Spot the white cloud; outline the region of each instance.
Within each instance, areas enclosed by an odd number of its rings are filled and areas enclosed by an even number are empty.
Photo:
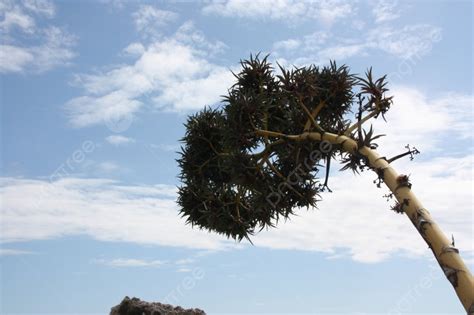
[[[178,265],[186,265],[191,264],[195,262],[195,259],[191,258],[184,258],[186,259],[181,259],[176,261],[175,263]]]
[[[435,43],[441,40],[441,29],[432,25],[422,24],[416,24],[398,28],[386,25],[378,26],[364,32],[360,36],[354,37],[353,34],[348,35],[342,34],[334,35],[329,32],[319,31],[299,38],[295,38],[274,42],[273,49],[277,57],[293,60],[293,64],[300,65],[304,65],[308,63],[315,64],[322,64],[327,63],[330,59],[343,60],[355,56],[365,56],[369,55],[373,52],[382,51],[390,55],[403,59],[407,59],[415,57],[419,58],[429,53]]]
[[[124,53],[131,56],[138,56],[142,55],[145,51],[145,48],[143,44],[135,42],[136,43],[132,43],[129,45],[124,49]]]
[[[29,64],[34,60],[33,54],[26,49],[19,47],[8,45],[0,45],[0,73],[15,72],[20,72]]]
[[[105,138],[105,140],[109,143],[117,146],[129,144],[134,142],[136,141],[132,138],[127,137],[120,135],[111,135]]]
[[[134,194],[138,194],[155,195],[168,198],[175,198],[177,193],[177,188],[174,186],[159,184],[151,186],[116,186],[115,189],[121,192],[134,195]]]
[[[146,47],[139,47],[137,43],[131,50],[140,54],[133,64],[119,66],[102,73],[76,76],[76,84],[83,87],[87,95],[72,99],[66,104],[65,109],[73,126],[82,127],[127,117],[132,119],[142,106],[142,98],[146,98],[152,101],[155,107],[173,111],[184,111],[192,109],[196,109],[219,102],[222,96],[227,90],[233,80],[231,72],[225,67],[208,62],[205,55],[222,49],[222,45],[218,42],[214,43],[207,41],[201,33],[195,29],[191,23],[185,23],[173,36],[155,41]]]
[[[51,18],[55,13],[55,7],[50,1],[30,0],[29,1],[17,2],[4,1],[0,6],[0,15],[3,19],[0,23],[0,29],[3,41],[0,47],[0,73],[16,73],[28,71],[39,73],[46,71],[58,66],[68,65],[76,54],[72,49],[75,45],[77,38],[61,28],[53,25],[42,26],[38,26],[34,19],[44,17]],[[17,35],[13,38],[10,33],[16,29],[21,30],[20,35]],[[34,43],[26,45],[20,42],[25,38]]]
[[[180,145],[177,143],[175,144],[150,144],[148,145],[149,149],[153,151],[157,149],[167,152],[175,152],[179,150],[180,149]]]
[[[35,254],[35,252],[22,250],[5,248],[0,248],[0,256],[9,256],[26,255]]]
[[[284,40],[276,42],[273,45],[273,49],[278,50],[293,50],[298,49],[301,45],[301,41],[297,39],[287,39],[289,40]]]
[[[23,72],[29,70],[40,73],[51,69],[58,66],[68,65],[76,54],[71,49],[75,44],[76,38],[64,31],[56,27],[51,27],[46,29],[41,30],[41,34],[43,43],[37,46],[28,46],[28,47],[13,45],[0,45],[0,73],[19,72]]]
[[[327,61],[330,60],[343,60],[351,57],[357,55],[365,55],[366,45],[362,44],[342,44],[337,46],[332,46],[321,50],[319,54],[319,59]]]
[[[133,99],[125,91],[117,90],[99,97],[87,96],[83,96],[72,99],[65,104],[65,109],[71,123],[75,127],[82,127],[100,123],[104,123],[108,124],[108,122],[119,121],[122,119],[133,119],[134,113],[138,111],[142,104],[140,101]]]
[[[34,54],[35,58],[34,64],[36,69],[41,72],[46,71],[58,66],[70,64],[70,61],[77,55],[72,49],[76,43],[76,37],[57,27],[50,27],[43,30],[44,38],[44,42],[41,46],[30,47],[29,50]]]
[[[287,0],[263,0],[259,1],[245,0],[229,0],[225,1],[213,1],[202,8],[204,14],[212,14],[229,17],[247,18],[254,19],[261,19],[282,20],[288,23],[294,24],[299,22],[304,19],[313,19],[323,23],[325,25],[330,25],[337,20],[352,15],[353,9],[350,1],[338,0],[305,1]]]
[[[212,42],[207,40],[203,32],[197,29],[192,21],[187,21],[179,27],[174,36],[176,40],[184,44],[189,45],[195,48],[195,53],[202,57],[210,56],[224,52],[228,47],[222,42],[217,40]]]
[[[129,1],[127,0],[99,0],[99,2],[105,5],[109,8],[111,7],[112,8],[119,10],[123,9]]]
[[[368,34],[368,46],[372,48],[376,48],[384,51],[392,55],[402,58],[410,58],[415,56],[419,57],[425,55],[431,51],[433,44],[441,40],[442,33],[441,28],[425,24],[418,24],[414,25],[409,25],[402,28],[397,28],[385,26],[378,27],[372,30]]]
[[[380,0],[374,4],[374,5],[372,9],[372,14],[374,15],[376,24],[377,23],[381,23],[397,19],[400,17],[400,12],[397,8],[398,4],[398,1]]]
[[[63,178],[53,182],[43,180],[3,178],[0,181],[1,217],[2,228],[0,235],[2,243],[21,241],[49,239],[70,235],[87,235],[101,241],[118,241],[214,250],[232,246],[233,242],[226,240],[222,237],[191,228],[180,217],[174,200],[176,188],[172,186],[160,185],[153,186],[123,185],[113,180],[101,179]]]
[[[116,181],[101,179],[64,178],[51,183],[40,180],[5,178],[1,181],[2,217],[1,242],[10,242],[54,238],[71,235],[88,235],[101,241],[121,241],[214,250],[234,246],[222,237],[186,226],[178,214],[178,208],[174,201],[177,188],[164,185],[152,186],[123,185]],[[330,186],[333,192],[324,194],[318,210],[297,209],[297,215],[287,222],[280,222],[277,229],[261,232],[252,239],[256,246],[278,249],[308,250],[328,253],[327,258],[350,257],[357,261],[370,263],[384,260],[394,255],[414,257],[432,257],[428,249],[406,216],[389,211],[390,204],[381,197],[388,189],[378,189],[372,182],[377,175],[363,172],[361,177],[346,173],[339,173],[330,179]],[[457,245],[464,257],[470,262],[474,256],[472,209],[472,180],[473,172],[472,155],[463,155],[458,157],[441,157],[429,160],[416,160],[411,162],[406,159],[395,162],[395,168],[401,173],[410,174],[414,191],[447,235],[453,234]],[[402,130],[392,129],[391,139],[396,142],[398,136],[404,137],[413,132],[423,132],[424,125],[418,125],[418,129]],[[174,263],[184,266],[193,260],[181,260]],[[385,146],[380,146],[381,155],[385,152]]]
[[[95,263],[113,267],[153,267],[157,268],[162,267],[162,266],[167,263],[165,261],[157,260],[151,260],[133,259],[129,259],[120,258],[116,259],[109,260],[101,259],[96,259],[92,261]]]
[[[153,98],[154,101],[158,107],[163,107],[175,111],[186,111],[201,108],[205,106],[214,104],[220,101],[222,96],[230,85],[233,80],[232,74],[227,68],[215,67],[201,74],[196,73],[194,78],[190,80],[177,80],[167,85],[158,96]],[[216,92],[221,90],[221,93]]]
[[[157,9],[153,6],[149,5],[141,5],[138,10],[132,14],[136,28],[139,31],[149,35],[157,35],[161,33],[161,29],[168,24],[174,21],[178,18],[178,14],[174,12],[170,11]]]
[[[191,272],[193,270],[188,266],[196,261],[190,258],[177,260],[178,261],[171,261],[151,259],[124,258],[108,259],[100,258],[98,259],[94,259],[90,262],[110,267],[123,268],[162,268],[164,267],[168,269],[173,268],[176,272],[183,273]]]
[[[120,169],[119,165],[115,162],[111,161],[105,161],[97,164],[97,167],[99,171],[107,173],[116,171],[116,170]]]
[[[50,18],[54,16],[56,10],[54,5],[51,1],[45,0],[23,0],[23,4],[26,9],[36,14],[40,14]]]
[[[52,238],[70,235],[85,234],[104,241],[120,241],[204,249],[222,249],[233,244],[221,237],[191,228],[178,217],[177,206],[171,198],[173,188],[161,195],[162,187],[138,186],[124,186],[109,180],[96,180],[67,178],[50,184],[39,180],[3,179],[1,192],[3,200],[2,213],[2,242],[21,241]],[[359,262],[377,262],[398,254],[411,257],[430,256],[428,249],[406,216],[399,215],[388,210],[390,205],[382,197],[386,190],[377,189],[372,182],[376,174],[365,174],[359,177],[348,172],[331,177],[330,185],[334,192],[324,194],[324,200],[319,203],[320,210],[299,209],[289,222],[280,222],[277,229],[261,232],[252,239],[256,246],[278,249],[308,250],[328,253],[328,258],[349,256]],[[472,231],[472,156],[439,158],[426,162],[398,162],[396,168],[410,173],[415,192],[447,235],[453,234],[464,258],[473,256]],[[175,263],[182,266],[193,261],[183,260]],[[43,196],[38,203],[38,195]]]
[[[40,180],[16,179],[8,178],[1,181],[2,217],[1,241],[6,242],[53,238],[69,235],[85,234],[97,239],[207,249],[220,249],[233,244],[218,236],[190,228],[177,216],[178,210],[174,200],[177,188],[170,186],[149,186],[123,185],[112,180],[66,178],[50,183]],[[319,204],[320,211],[301,211],[287,223],[280,222],[279,228],[258,234],[253,240],[257,246],[286,249],[310,250],[326,252],[330,257],[350,255],[354,260],[365,262],[377,262],[398,253],[403,255],[420,256],[429,254],[425,244],[405,216],[398,215],[388,210],[389,206],[381,197],[386,191],[376,189],[372,182],[376,174],[364,174],[361,179],[346,173],[332,178],[330,184],[334,193],[324,195],[324,201]],[[377,141],[380,145],[380,154],[388,156],[399,153],[406,143],[414,144],[423,152],[432,152],[446,144],[446,138],[464,140],[472,138],[472,96],[452,93],[429,97],[415,88],[396,86],[391,91],[395,96],[395,103],[387,115],[388,125],[380,121],[375,122],[376,133],[387,133],[388,136]],[[415,192],[431,212],[446,234],[454,234],[458,246],[467,257],[473,257],[472,212],[472,155],[464,153],[455,157],[443,152],[443,157],[409,163],[405,160],[396,162],[396,168],[402,173],[411,174]],[[134,65],[112,70],[115,75],[93,76],[85,78],[84,85],[91,95],[110,93],[121,87],[126,91],[119,74],[124,69],[132,73],[138,69],[143,77],[151,81],[155,80],[164,86],[171,73],[178,77],[177,82],[192,80],[201,66],[212,70],[215,66],[193,55],[192,49],[173,40],[149,47]],[[179,47],[175,52],[180,56],[174,64],[163,47]],[[191,60],[200,60],[200,65],[189,64],[190,68],[180,72],[178,67]]]
[[[254,238],[255,245],[273,248],[322,251],[327,253],[329,257],[344,257],[348,255],[358,262],[376,262],[384,260],[395,254],[412,257],[425,256],[430,257],[431,253],[421,237],[405,215],[399,215],[389,210],[391,203],[387,203],[382,197],[388,189],[377,189],[372,181],[377,175],[370,173],[363,173],[359,177],[346,172],[330,179],[330,186],[334,193],[325,193],[318,207],[321,210],[307,211],[301,208],[290,221],[279,225],[279,228],[262,233]],[[472,205],[472,155],[459,158],[440,158],[427,162],[397,163],[395,168],[412,174],[413,190],[447,235],[453,234],[464,258],[473,256]],[[442,169],[444,174],[441,178],[436,170]]]
[[[473,138],[472,130],[474,118],[472,110],[473,96],[456,93],[447,93],[430,97],[415,88],[400,85],[392,87],[388,94],[394,96],[394,104],[386,115],[388,123],[384,122],[381,118],[374,122],[376,133],[387,134],[387,137],[382,137],[376,141],[384,150],[385,154],[394,155],[400,153],[406,144],[415,145],[423,154],[432,151],[442,153],[443,143],[449,135],[450,141],[468,140]],[[396,137],[390,135],[396,133]]]
[[[24,13],[19,6],[13,6],[8,10],[0,10],[4,18],[0,23],[0,28],[3,33],[7,33],[13,29],[17,28],[26,33],[33,33],[34,31],[35,23],[34,19],[30,16]]]

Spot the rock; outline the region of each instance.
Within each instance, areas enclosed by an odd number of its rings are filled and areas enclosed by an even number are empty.
[[[199,309],[184,309],[181,307],[175,307],[171,305],[151,302],[151,303],[143,301],[137,298],[130,298],[126,296],[119,305],[115,306],[111,309],[110,315],[205,315],[206,313]]]

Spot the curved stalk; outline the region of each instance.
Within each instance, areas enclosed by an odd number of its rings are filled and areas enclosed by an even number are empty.
[[[359,147],[355,140],[344,135],[339,135],[328,133],[307,132],[300,135],[288,135],[260,130],[257,133],[265,134],[271,137],[279,137],[290,140],[297,141],[327,141],[334,145],[340,145],[342,150],[350,154],[359,154],[366,157],[371,167],[383,180],[400,204],[403,205],[403,210],[432,251],[435,257],[447,278],[453,287],[467,314],[474,315],[474,279],[470,271],[460,256],[458,251],[444,234],[439,227],[434,221],[430,214],[422,205],[408,185],[401,185],[397,179],[399,175],[390,165],[387,160],[379,156],[376,151],[365,146]]]
[[[370,119],[376,116],[379,113],[376,111],[374,111],[372,112],[361,119],[360,122],[356,122],[355,124],[351,126],[345,131],[345,135],[348,136],[356,129]]]

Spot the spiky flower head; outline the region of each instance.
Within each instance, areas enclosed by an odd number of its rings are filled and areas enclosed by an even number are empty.
[[[346,118],[354,102],[354,89],[357,84],[363,84],[360,93],[369,94],[371,98],[369,110],[375,110],[373,103],[384,104],[384,80],[373,83],[370,77],[365,82],[350,74],[347,66],[338,67],[334,61],[325,67],[312,66],[287,70],[280,66],[278,76],[266,57],[261,59],[257,56],[241,62],[242,69],[236,76],[236,82],[229,90],[220,107],[216,109],[207,108],[188,118],[180,157],[178,161],[181,171],[180,177],[182,182],[179,192],[178,202],[181,208],[180,213],[190,224],[240,240],[254,234],[256,230],[274,226],[280,218],[289,218],[295,208],[315,206],[323,187],[318,178],[318,172],[322,162],[335,155],[337,147],[321,151],[321,143],[312,141],[292,143],[286,141],[271,139],[255,131],[270,130],[283,134],[299,134],[310,131],[344,133],[348,126]]]

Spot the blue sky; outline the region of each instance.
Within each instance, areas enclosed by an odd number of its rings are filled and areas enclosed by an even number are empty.
[[[361,1],[325,0],[312,2],[290,1],[178,1],[132,2],[117,0],[90,1],[2,0],[0,4],[1,141],[0,186],[1,223],[0,242],[1,286],[0,313],[6,314],[105,314],[126,295],[204,309],[210,314],[421,314],[462,314],[462,307],[427,248],[406,217],[393,214],[382,196],[388,191],[374,187],[372,174],[334,173],[330,183],[333,193],[324,195],[318,209],[298,210],[295,217],[253,237],[254,245],[234,242],[185,225],[175,204],[178,168],[175,161],[186,115],[218,102],[234,80],[229,70],[238,71],[238,61],[260,51],[284,66],[324,65],[331,59],[348,64],[354,73],[362,73],[372,65],[376,75],[388,74],[395,104],[387,116],[388,123],[374,121],[376,132],[388,134],[379,141],[381,155],[391,156],[400,153],[408,142],[423,152],[414,161],[400,160],[393,165],[401,173],[411,174],[414,191],[448,235],[453,234],[463,257],[473,270],[474,259],[472,193],[472,37],[473,4],[469,1]]]

